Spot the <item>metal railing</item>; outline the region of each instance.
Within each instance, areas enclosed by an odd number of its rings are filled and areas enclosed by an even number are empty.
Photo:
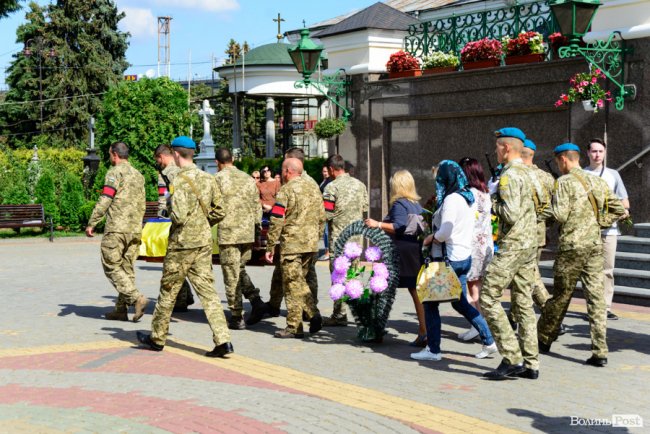
[[[417,57],[423,58],[434,51],[455,52],[458,56],[460,51],[467,42],[474,41],[488,37],[496,40],[508,35],[516,35],[523,31],[536,31],[547,37],[558,30],[557,24],[546,1],[517,4],[511,7],[495,10],[485,11],[462,15],[455,15],[409,26],[408,34],[405,38],[405,50]]]
[[[617,168],[616,170],[620,172],[621,171],[629,165],[633,163],[638,167],[642,167],[642,163],[639,163],[638,160],[639,159],[649,152],[650,152],[650,146],[646,146],[644,149],[637,154],[632,157],[627,161]]]

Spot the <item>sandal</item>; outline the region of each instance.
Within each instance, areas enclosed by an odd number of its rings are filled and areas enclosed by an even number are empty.
[[[416,339],[410,343],[409,342],[409,346],[424,348],[427,344],[427,336],[425,335],[418,335]]]

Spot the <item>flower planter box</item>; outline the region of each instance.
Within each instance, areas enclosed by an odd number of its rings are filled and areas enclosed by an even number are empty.
[[[500,60],[478,60],[480,61],[466,62],[462,64],[464,70],[481,69],[485,68],[496,67],[500,65]]]
[[[533,53],[531,54],[505,57],[505,64],[508,65],[520,64],[531,63],[538,63],[544,61],[545,54],[541,53]]]
[[[446,66],[442,67],[437,67],[433,68],[425,69],[422,71],[422,75],[431,75],[441,73],[452,72],[456,71],[457,68],[453,66]]]
[[[398,78],[410,77],[414,77],[421,76],[422,74],[422,70],[418,69],[414,69],[410,70],[394,72],[389,72],[389,79]]]

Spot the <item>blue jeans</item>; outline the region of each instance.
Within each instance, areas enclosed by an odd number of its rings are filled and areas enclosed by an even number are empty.
[[[467,288],[467,273],[469,272],[471,264],[471,256],[466,259],[459,261],[450,261],[450,265],[460,280],[462,287],[462,293],[460,299],[451,303],[451,305],[456,311],[462,315],[479,331],[479,335],[484,345],[492,345],[494,341],[486,321],[482,316],[468,301],[466,296]],[[427,332],[427,339],[429,348],[432,353],[440,353],[441,333],[441,320],[439,310],[439,302],[423,302]]]
[[[324,244],[325,250],[328,250],[329,248],[329,235],[328,224],[325,224],[324,232],[323,237]]]

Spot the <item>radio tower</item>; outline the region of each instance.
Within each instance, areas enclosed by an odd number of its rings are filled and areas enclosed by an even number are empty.
[[[162,17],[158,17],[158,77],[161,77],[161,63],[164,68],[163,74],[169,78],[171,74],[170,61],[170,23],[172,18],[168,16],[164,16]]]

